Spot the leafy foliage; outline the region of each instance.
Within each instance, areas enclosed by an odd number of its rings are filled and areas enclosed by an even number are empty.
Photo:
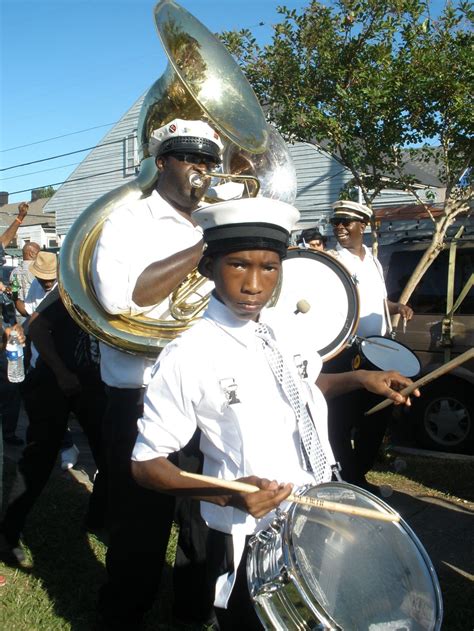
[[[223,33],[223,41],[240,62],[270,118],[289,139],[318,142],[339,155],[365,190],[384,188],[387,175],[399,179],[403,148],[423,143],[423,148],[417,152],[425,161],[435,157],[443,167],[439,173],[446,183],[460,176],[470,162],[472,149],[472,97],[470,91],[473,76],[472,35],[473,10],[469,3],[461,2],[456,8],[449,3],[439,20],[430,18],[429,3],[424,0],[339,0],[327,6],[313,0],[302,13],[280,7],[282,22],[275,25],[272,43],[261,49],[249,30]],[[447,155],[441,155],[432,147],[441,144]]]
[[[55,192],[55,190],[53,186],[45,186],[47,187],[37,188],[39,189],[34,189],[34,195],[35,199],[38,199],[49,198],[53,196]]]
[[[325,4],[312,0],[302,13],[279,6],[282,21],[273,27],[273,37],[270,44],[260,48],[250,30],[223,33],[221,37],[243,68],[270,119],[288,139],[316,142],[339,157],[353,175],[352,187],[359,187],[369,207],[383,188],[400,188],[413,193],[420,203],[424,203],[417,194],[418,184],[404,169],[410,159],[436,164],[439,178],[446,188],[446,211],[436,222],[433,249],[438,250],[448,228],[458,215],[469,211],[468,201],[472,198],[473,117],[472,86],[474,73],[473,32],[474,10],[470,1],[448,2],[438,19],[431,16],[429,0],[335,0]]]

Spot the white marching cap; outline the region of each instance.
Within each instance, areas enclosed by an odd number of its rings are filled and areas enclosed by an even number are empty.
[[[204,121],[200,120],[186,120],[177,118],[163,126],[152,132],[149,141],[149,150],[151,155],[156,156],[172,152],[193,152],[208,155],[220,162],[223,149],[223,145],[217,132],[208,124]]]
[[[300,216],[299,212],[294,206],[282,201],[261,197],[231,200],[210,205],[195,211],[192,216],[196,223],[201,226],[204,232],[204,239],[207,244],[206,254],[211,254],[217,252],[251,249],[275,249],[281,252],[286,249],[289,243],[290,234]]]
[[[252,224],[275,224],[290,234],[300,215],[299,211],[293,206],[285,202],[265,197],[236,199],[210,205],[196,210],[191,217],[205,230],[211,228],[228,226],[229,228],[237,224],[249,224],[254,227],[249,228],[252,232],[259,229]]]
[[[332,218],[346,218],[362,220],[369,223],[373,215],[373,211],[368,207],[360,203],[348,200],[339,200],[332,204],[333,211],[331,217]]]

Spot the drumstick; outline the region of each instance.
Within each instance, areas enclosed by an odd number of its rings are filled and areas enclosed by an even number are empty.
[[[393,346],[392,346],[371,340],[371,339],[358,336],[356,336],[357,338],[358,339],[377,346],[383,347],[383,348],[399,352],[399,349]]]
[[[400,393],[405,396],[410,395],[415,389],[425,385],[448,372],[454,368],[474,357],[474,348],[472,348],[455,358],[422,377],[410,385],[401,390]],[[394,403],[393,399],[386,399],[364,413],[367,416],[375,413]]]
[[[399,514],[384,513],[372,509],[368,509],[317,498],[301,496],[290,494],[286,500],[299,504],[309,505],[315,508],[378,520],[392,522],[398,522],[400,518]],[[210,483],[214,486],[220,487],[245,493],[252,493],[262,490],[257,486],[235,480],[225,480],[218,478],[189,472],[181,470],[180,473],[182,476]]]

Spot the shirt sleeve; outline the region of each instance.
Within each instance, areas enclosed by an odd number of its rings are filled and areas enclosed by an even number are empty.
[[[148,386],[144,402],[144,416],[138,420],[138,435],[132,456],[132,460],[143,461],[159,457],[165,457],[185,446],[192,437],[197,427],[197,420],[195,412],[195,402],[198,395],[199,386],[195,371],[190,368],[189,361],[177,348],[170,349],[168,345],[153,370],[152,378]]]
[[[28,315],[32,315],[36,308],[38,301],[38,288],[39,282],[35,278],[29,289],[26,297],[24,303],[25,310],[27,311]]]
[[[97,296],[103,307],[110,314],[123,314],[130,313],[131,305],[131,296],[137,279],[131,279],[131,267],[130,262],[134,255],[133,249],[137,247],[137,242],[133,233],[133,218],[131,213],[121,209],[114,215],[108,218],[105,222],[95,250],[92,271],[93,283]]]

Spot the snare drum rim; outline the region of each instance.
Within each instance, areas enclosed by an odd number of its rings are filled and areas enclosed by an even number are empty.
[[[410,353],[416,361],[418,366],[418,371],[412,375],[405,375],[412,379],[417,377],[421,372],[422,367],[420,360],[414,351],[405,344],[389,337],[378,335],[372,335],[360,340],[358,343],[358,350],[364,357],[368,361],[373,365],[375,365],[373,361],[367,357],[367,356],[364,352],[364,343],[369,341],[368,347],[370,344],[370,340],[382,340],[389,341],[397,345],[402,347]],[[382,370],[378,366],[378,370]]]
[[[435,623],[432,631],[440,631],[443,617],[443,603],[441,590],[435,568],[423,545],[415,533],[405,521],[394,509],[380,498],[360,487],[346,482],[329,482],[316,485],[307,485],[299,489],[297,494],[301,496],[307,495],[312,488],[334,488],[347,489],[369,498],[384,511],[399,516],[399,521],[391,524],[403,531],[412,541],[425,564],[431,579],[436,602]],[[292,576],[304,576],[299,565],[291,533],[296,511],[300,505],[293,503],[287,512],[283,534],[285,544],[284,549],[287,560],[287,567],[291,569]],[[306,586],[306,580],[302,580],[305,595],[312,592]],[[330,615],[324,611],[325,616],[332,620]],[[338,624],[337,620],[333,621]]]
[[[288,249],[286,258],[283,260],[282,271],[279,282],[271,299],[267,306],[271,307],[275,305],[279,297],[284,276],[284,261],[293,259],[306,258],[317,260],[330,268],[338,277],[346,290],[348,300],[349,308],[344,325],[340,332],[332,342],[328,344],[323,348],[318,350],[318,353],[324,362],[334,358],[347,347],[350,345],[359,323],[359,306],[360,302],[358,290],[354,282],[350,273],[345,266],[332,256],[322,251],[307,249],[296,247],[292,247]]]
[[[291,543],[288,527],[288,513],[277,510],[277,514],[273,522],[264,530],[253,535],[249,542],[249,551],[246,564],[246,570],[248,590],[258,616],[262,624],[266,628],[282,629],[279,621],[282,611],[287,615],[291,612],[295,625],[306,625],[301,608],[301,604],[325,629],[332,629],[336,631],[342,631],[341,627],[335,621],[314,598],[311,591],[307,589],[304,581],[300,581],[294,570],[297,566],[289,554]],[[269,571],[273,576],[272,580],[264,582],[259,574],[259,555],[265,553],[270,554],[272,563]],[[287,591],[290,584],[298,594],[300,607],[296,606],[294,600]]]

